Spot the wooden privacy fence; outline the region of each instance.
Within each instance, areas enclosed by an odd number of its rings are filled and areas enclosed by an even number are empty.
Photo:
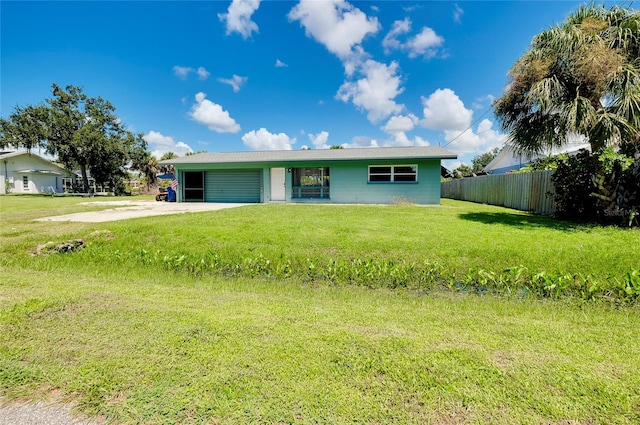
[[[551,214],[555,211],[553,199],[554,189],[550,178],[555,170],[547,170],[538,172],[492,175],[456,179],[441,183],[441,197],[495,205],[541,214]]]

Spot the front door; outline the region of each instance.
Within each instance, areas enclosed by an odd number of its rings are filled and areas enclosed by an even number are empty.
[[[285,168],[271,168],[271,201],[286,201],[285,192]]]

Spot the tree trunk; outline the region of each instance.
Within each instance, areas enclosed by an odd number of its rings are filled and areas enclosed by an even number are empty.
[[[88,194],[89,190],[89,185],[87,169],[86,164],[85,166],[84,164],[80,166],[81,170],[82,179],[83,185],[83,192]]]

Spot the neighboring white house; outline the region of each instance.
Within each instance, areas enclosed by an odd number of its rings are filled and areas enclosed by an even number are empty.
[[[34,194],[43,193],[62,193],[64,190],[63,179],[67,179],[74,176],[74,174],[59,166],[33,153],[27,152],[6,152],[0,152],[0,194],[15,193],[30,193]]]
[[[534,160],[551,155],[557,155],[562,153],[571,154],[575,154],[581,149],[590,149],[590,145],[582,140],[576,140],[568,143],[559,148],[555,148],[546,153],[529,156],[516,153],[513,148],[509,146],[505,146],[491,162],[482,170],[490,174],[502,174],[520,169]]]

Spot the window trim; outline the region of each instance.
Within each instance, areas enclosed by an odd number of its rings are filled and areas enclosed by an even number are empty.
[[[22,181],[23,179],[23,190],[29,190],[29,180],[28,176],[23,176]]]
[[[418,184],[418,164],[385,164],[383,165],[368,165],[368,178],[367,182],[371,184]],[[380,168],[382,167],[389,167],[390,169],[389,173],[374,173],[373,176],[389,176],[389,180],[382,181],[376,180],[371,179],[372,175],[371,168]],[[396,167],[411,167],[415,168],[415,172],[411,173],[395,172]],[[415,175],[415,180],[412,181],[396,180],[396,176],[412,176]]]

